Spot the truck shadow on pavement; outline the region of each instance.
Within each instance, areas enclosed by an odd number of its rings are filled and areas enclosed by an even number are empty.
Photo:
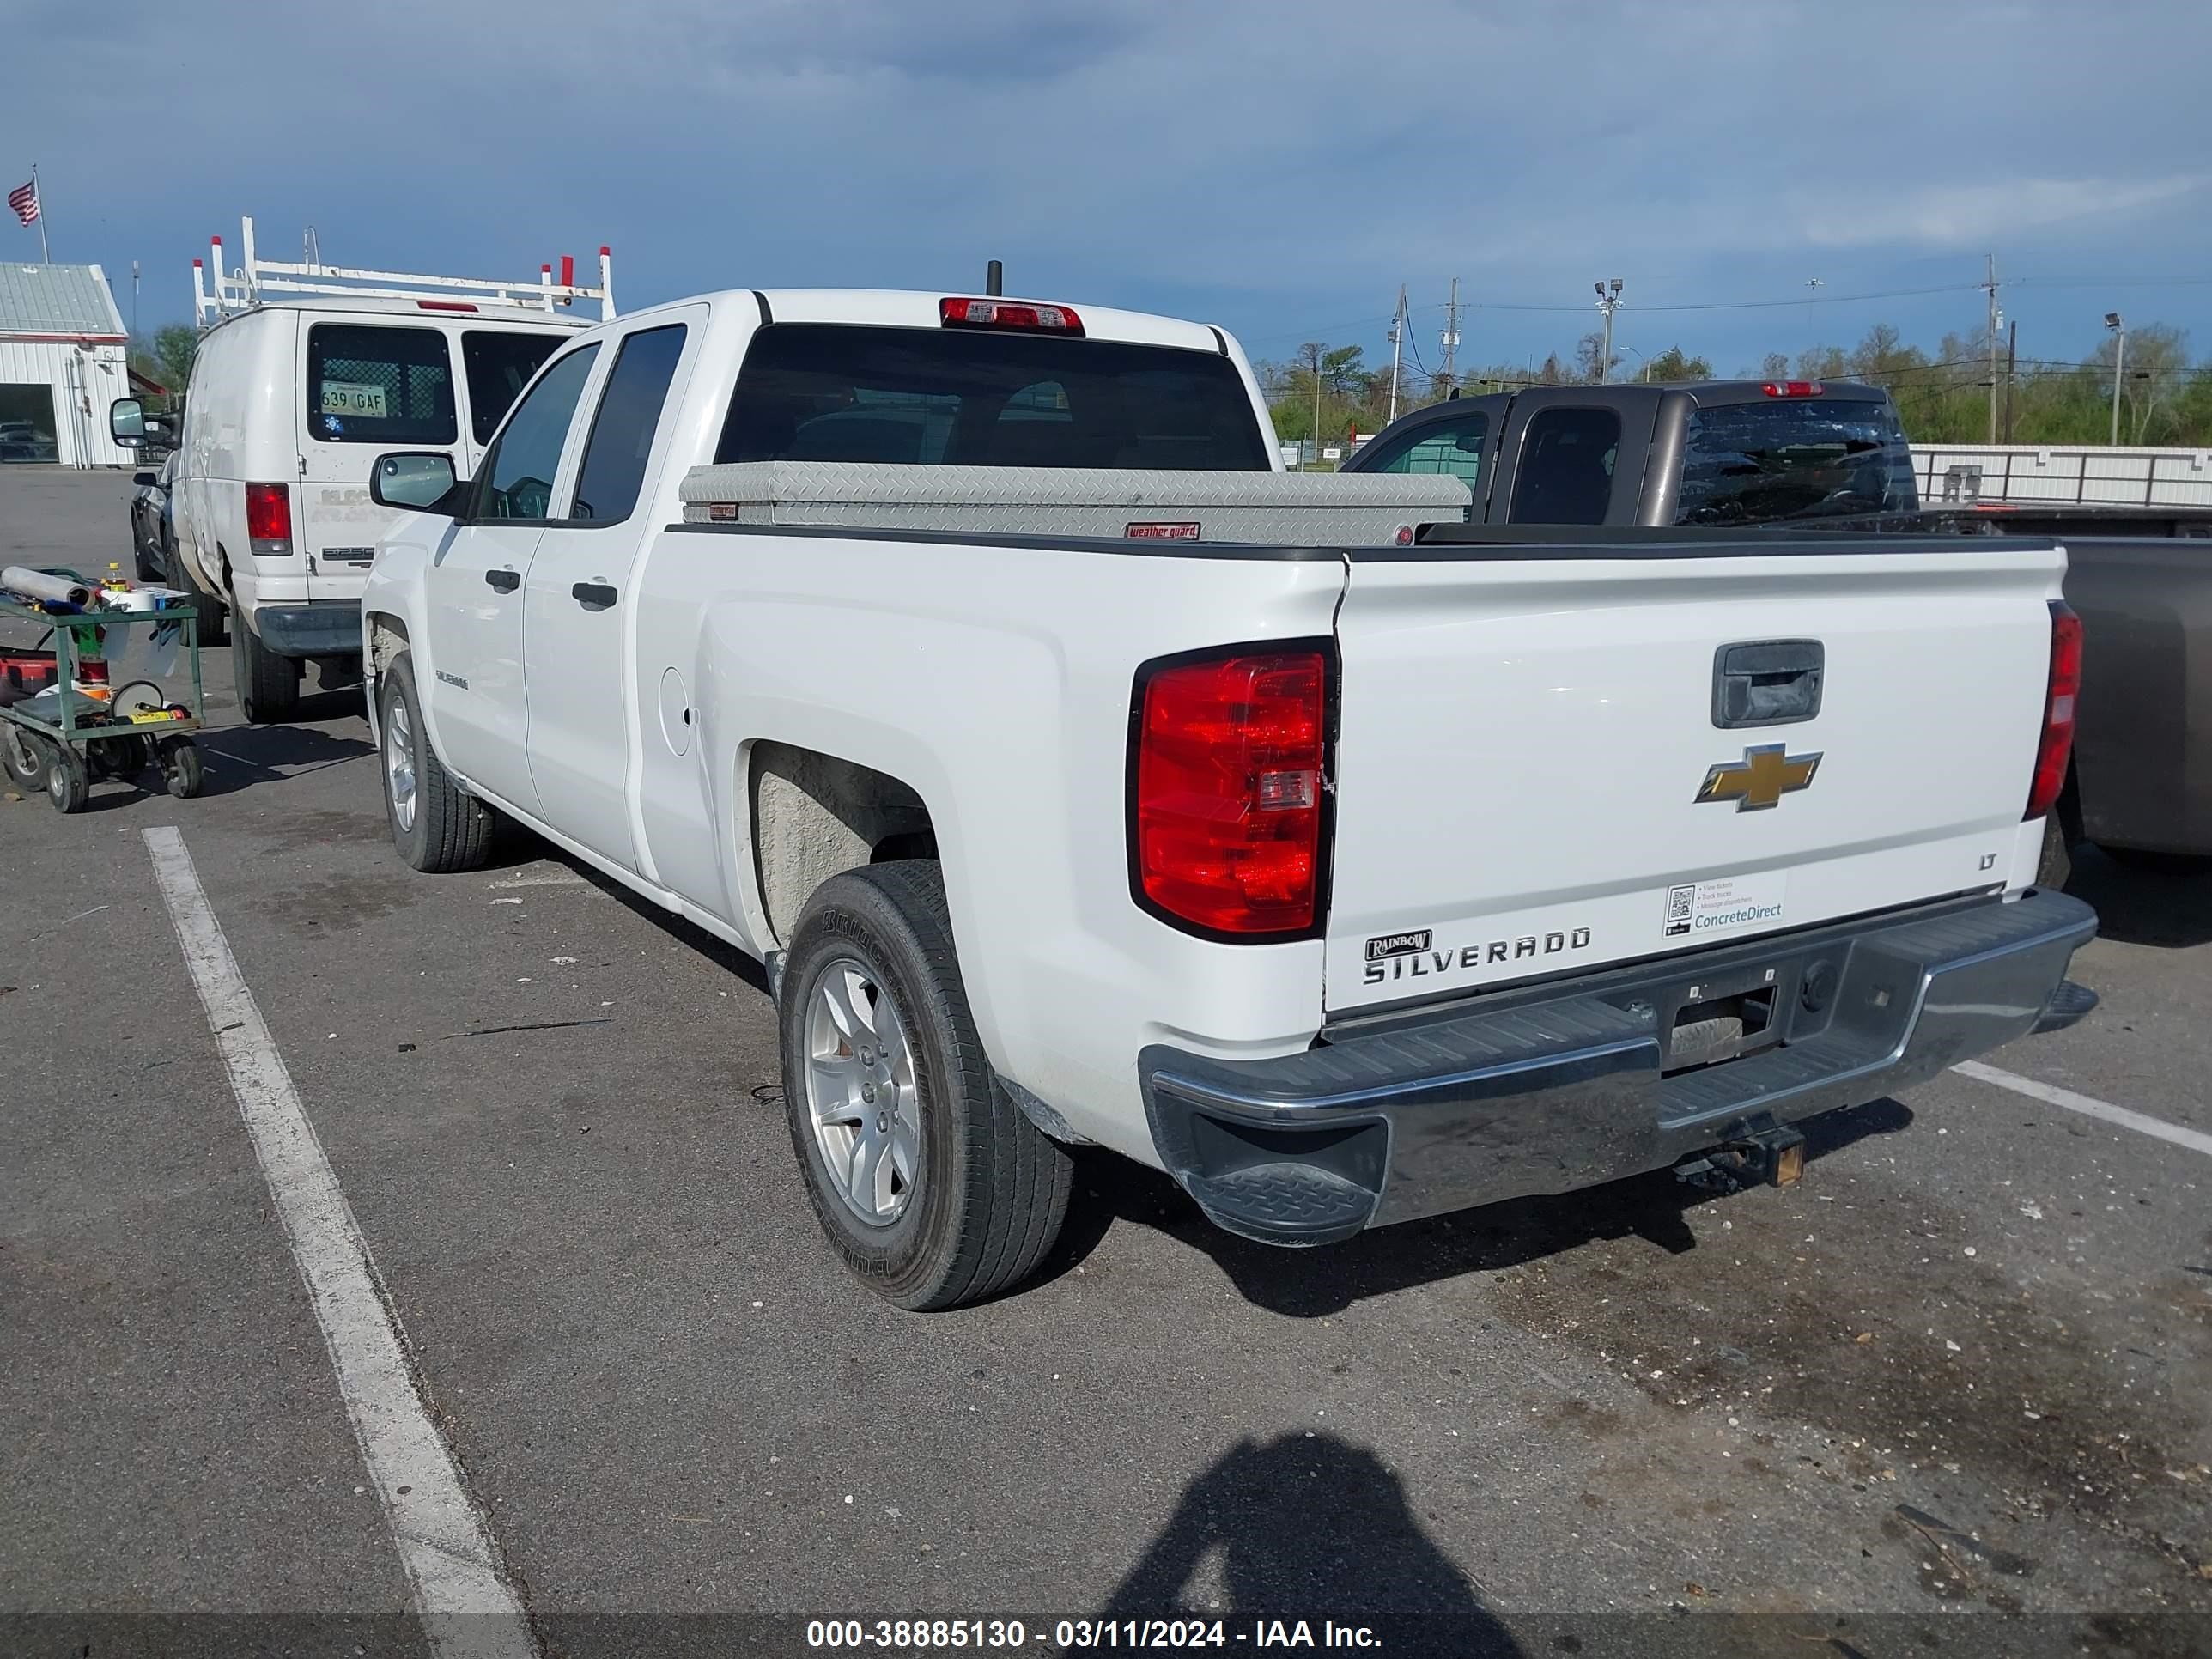
[[[1478,1659],[1520,1655],[1522,1649],[1481,1603],[1473,1583],[1429,1538],[1409,1508],[1402,1481],[1370,1453],[1330,1434],[1316,1433],[1236,1443],[1187,1486],[1170,1520],[1116,1589],[1099,1617],[1105,1620],[1222,1619],[1235,1631],[1261,1620],[1309,1620],[1313,1647],[1327,1646],[1320,1621],[1371,1628],[1381,1646],[1395,1654],[1454,1654]]]
[[[2121,943],[2184,949],[2212,941],[2212,860],[2192,864],[2179,860],[2145,865],[2124,862],[2085,844],[2074,850],[2074,870],[2065,890],[2091,905],[2098,912],[2100,937]]]
[[[1314,1250],[1284,1249],[1244,1240],[1213,1226],[1168,1176],[1109,1154],[1091,1153],[1079,1167],[1074,1204],[1050,1273],[1067,1271],[1090,1254],[1116,1220],[1153,1228],[1209,1255],[1249,1303],[1289,1317],[1328,1317],[1367,1298],[1455,1277],[1516,1267],[1603,1239],[1640,1237],[1670,1254],[1686,1254],[1698,1247],[1685,1212],[1714,1197],[1662,1170],[1559,1195],[1522,1199],[1370,1231],[1344,1243]],[[1808,1181],[1817,1180],[1817,1159],[1863,1139],[1901,1132],[1915,1121],[1910,1107],[1887,1098],[1801,1122],[1807,1140]],[[1757,1201],[1753,1191],[1720,1199],[1720,1202]]]
[[[366,738],[337,735],[307,725],[234,726],[201,734],[198,740],[206,768],[205,796],[228,794],[254,786],[280,781],[325,767],[373,755],[375,748]]]

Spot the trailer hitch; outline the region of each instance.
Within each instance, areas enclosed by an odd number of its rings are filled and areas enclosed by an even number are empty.
[[[1805,1136],[1795,1129],[1770,1123],[1765,1127],[1747,1133],[1674,1166],[1675,1177],[1701,1189],[1723,1194],[1755,1185],[1792,1186],[1802,1178],[1805,1164]]]

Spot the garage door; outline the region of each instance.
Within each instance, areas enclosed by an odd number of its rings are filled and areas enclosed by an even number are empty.
[[[47,384],[0,384],[0,463],[25,462],[54,463],[59,460],[52,388]]]

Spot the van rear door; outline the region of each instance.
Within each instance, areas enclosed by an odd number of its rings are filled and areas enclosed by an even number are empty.
[[[465,471],[453,346],[444,328],[367,313],[333,319],[306,312],[302,315],[301,462],[295,544],[305,556],[309,599],[358,599],[378,539],[403,514],[372,503],[368,487],[370,465],[377,453],[395,449],[441,450],[454,456],[456,471]]]

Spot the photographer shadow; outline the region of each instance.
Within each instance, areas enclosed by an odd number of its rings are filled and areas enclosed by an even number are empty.
[[[1319,1621],[1370,1626],[1390,1653],[1449,1653],[1472,1659],[1505,1659],[1522,1651],[1500,1621],[1484,1607],[1472,1583],[1430,1539],[1411,1511],[1401,1481],[1373,1455],[1329,1433],[1239,1442],[1187,1486],[1171,1519],[1115,1591],[1101,1619],[1222,1619],[1236,1627],[1272,1619],[1309,1620],[1315,1646],[1323,1645]]]

